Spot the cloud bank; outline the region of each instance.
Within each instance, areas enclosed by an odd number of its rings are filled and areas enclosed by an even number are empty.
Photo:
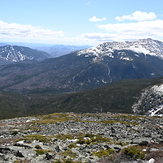
[[[115,19],[119,21],[129,20],[142,21],[149,20],[153,20],[157,18],[155,17],[157,17],[155,13],[151,12],[147,13],[148,12],[136,11],[130,15],[124,15],[120,17],[118,15]]]
[[[117,37],[122,38],[130,39],[134,38],[135,39],[144,37],[154,37],[156,38],[163,37],[163,20],[158,19],[160,20],[150,21],[143,21],[135,23],[122,23],[112,24],[98,25],[98,28],[103,29],[108,32],[111,33],[116,33]]]
[[[0,21],[0,36],[1,40],[15,40],[25,41],[32,42],[30,41],[39,42],[49,43],[72,44],[84,44],[95,45],[102,42],[113,41],[127,41],[148,38],[159,39],[157,40],[163,41],[163,20],[161,19],[156,19],[157,17],[155,13],[151,12],[148,13],[146,12],[137,11],[129,15],[122,15],[124,16],[115,17],[115,23],[109,23],[105,24],[103,23],[97,24],[96,23],[95,28],[100,31],[100,33],[96,32],[92,33],[82,33],[77,36],[71,37],[67,37],[65,36],[63,31],[55,31],[38,27],[36,27],[29,25],[22,25],[14,23],[9,24],[2,21]],[[95,16],[94,16],[88,20],[90,21],[95,22],[100,22],[106,20],[106,18],[105,17],[100,19]],[[124,20],[128,20],[127,22],[123,22],[121,21],[126,21]]]
[[[54,31],[47,29],[43,29],[38,27],[34,27],[30,25],[22,25],[14,23],[9,24],[2,21],[0,21],[0,37],[3,38],[9,38],[26,39],[37,39],[35,40],[53,39],[64,36],[64,33],[61,31]]]
[[[157,19],[156,20],[157,16],[155,13],[151,12],[147,13],[148,12],[136,11],[135,12],[129,15],[124,15],[120,17],[116,17],[115,20],[119,21],[123,21],[127,20],[130,22],[125,23],[119,22],[117,23],[96,25],[96,27],[105,31],[105,33],[86,33],[81,36],[94,41],[96,41],[95,40],[100,42],[105,41],[120,41],[135,40],[145,38],[151,38],[161,40],[163,41],[163,20],[161,19]],[[133,20],[136,21],[138,22],[133,22]]]
[[[86,33],[81,35],[81,37],[84,37],[85,39],[89,39],[93,41],[97,41],[101,42],[108,41],[119,41],[134,40],[146,38],[152,38],[160,40],[162,40],[163,36],[163,20],[159,19],[160,20],[150,21],[146,21],[134,23],[123,23],[111,24],[97,25],[97,27],[104,30],[106,32],[104,33]]]

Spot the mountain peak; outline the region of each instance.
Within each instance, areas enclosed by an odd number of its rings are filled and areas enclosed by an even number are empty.
[[[24,49],[25,48],[16,46],[8,45],[7,46],[1,47],[1,49],[0,53],[1,57],[8,61],[17,62],[19,62],[25,60],[29,59],[27,60],[32,60],[33,58],[32,56],[28,56],[23,54]]]
[[[99,57],[106,56],[113,57],[113,55],[112,55],[115,50],[129,50],[133,51],[137,53],[142,53],[145,55],[150,55],[158,57],[163,59],[163,42],[151,39],[152,38],[148,38],[146,39],[140,39],[136,41],[130,42],[131,41],[119,42],[106,42],[98,45],[92,48],[86,49],[78,52],[78,55],[86,55],[86,57],[90,56],[94,56]]]
[[[7,46],[1,46],[0,49],[0,57],[1,61],[7,62],[9,63],[25,61],[41,60],[45,59],[49,57],[49,54],[44,52],[35,50],[27,47],[19,46],[5,45]]]

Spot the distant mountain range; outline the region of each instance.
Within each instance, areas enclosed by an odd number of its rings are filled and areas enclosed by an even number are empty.
[[[82,50],[88,48],[92,47],[87,45],[83,46],[79,46],[67,45],[55,45],[53,46],[39,47],[36,49],[44,51],[48,53],[53,57],[58,57],[63,55],[68,54],[74,51]]]
[[[0,91],[20,92],[27,103],[23,105],[27,110],[30,108],[32,113],[37,113],[37,108],[40,108],[42,113],[51,112],[67,111],[82,112],[98,112],[103,111],[137,113],[149,114],[149,108],[154,110],[150,110],[152,115],[162,111],[162,91],[162,78],[156,79],[163,76],[163,42],[151,39],[142,39],[134,42],[108,42],[86,49],[72,52],[72,53],[55,58],[51,58],[42,60],[43,58],[33,63],[16,62],[11,64],[0,66]],[[142,79],[144,78],[156,78],[152,80],[134,80],[130,82],[124,82],[124,86],[120,81],[126,79]],[[99,88],[106,85],[108,86],[108,92],[105,92],[106,87],[100,92],[96,94],[92,89]],[[76,92],[84,91],[87,90],[92,91],[91,95],[87,96],[87,92],[81,96],[74,94]],[[153,102],[151,98],[149,98],[154,96],[161,101]],[[57,96],[61,96],[64,94],[70,94],[73,93],[71,96],[61,97],[56,99]],[[108,98],[97,103],[98,99],[105,96]],[[6,55],[4,52],[5,59],[10,55],[9,51]],[[14,49],[19,55],[22,51]],[[26,55],[27,58],[32,55]],[[132,87],[136,89],[132,91]],[[19,56],[19,61],[22,59]],[[32,104],[29,107],[28,103]],[[108,85],[112,83],[111,87]],[[46,108],[45,111],[41,109]],[[12,46],[9,48],[12,50]]]
[[[66,54],[67,54],[73,51],[86,49],[87,48],[93,47],[94,46],[86,45],[70,45],[56,44],[40,43],[34,43],[18,42],[0,42],[0,46],[7,46],[5,45],[18,46],[29,47],[29,48],[38,50],[38,51],[42,50],[40,51],[44,51],[50,54],[51,53],[52,53],[56,51],[60,51],[60,49],[62,54],[62,50],[66,52],[68,49],[68,53],[63,53]],[[54,54],[55,57],[55,52]]]
[[[130,79],[151,78],[156,77],[163,76],[163,42],[157,41],[150,39],[145,39],[132,42],[110,42],[101,44],[95,47],[86,49],[87,50],[76,51],[66,55],[56,58],[52,58],[48,59],[32,64],[17,64],[4,66],[0,67],[1,74],[0,75],[0,90],[20,91],[21,92],[28,91],[53,90],[57,92],[73,92],[97,88],[116,81],[124,79]]]

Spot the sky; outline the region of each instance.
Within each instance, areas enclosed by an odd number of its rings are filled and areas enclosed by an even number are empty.
[[[139,39],[150,38],[163,41],[163,0],[157,0],[152,1],[147,0],[0,0],[0,42],[19,42],[38,43],[53,44],[76,45],[96,45],[100,43],[111,41],[131,41]]]

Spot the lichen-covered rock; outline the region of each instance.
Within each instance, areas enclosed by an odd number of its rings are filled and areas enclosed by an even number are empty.
[[[30,163],[45,162],[49,163],[61,160],[72,160],[76,162],[84,162],[97,163],[101,159],[105,159],[108,155],[120,157],[118,156],[124,148],[131,146],[138,146],[144,151],[157,152],[163,148],[151,147],[151,151],[149,145],[152,143],[162,144],[163,140],[163,118],[159,117],[147,117],[122,114],[111,114],[107,113],[95,114],[86,114],[60,113],[48,115],[33,117],[26,117],[4,120],[0,120],[0,162],[4,162],[27,161]]]

